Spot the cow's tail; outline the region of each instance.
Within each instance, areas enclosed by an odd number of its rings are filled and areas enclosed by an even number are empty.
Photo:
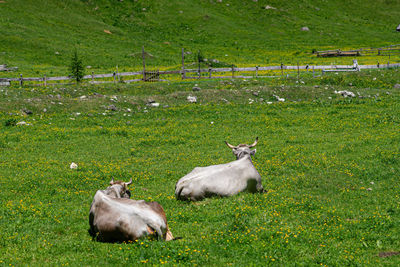
[[[173,235],[169,228],[168,229],[165,236],[165,240],[168,241],[173,241],[178,240],[183,238],[181,237],[173,237]]]

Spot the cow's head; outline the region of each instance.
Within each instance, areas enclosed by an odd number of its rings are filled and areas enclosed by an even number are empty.
[[[232,149],[233,153],[236,157],[238,159],[242,158],[247,155],[253,155],[256,153],[256,149],[252,150],[249,148],[255,147],[258,141],[258,137],[257,136],[254,143],[250,145],[244,144],[239,144],[238,146],[234,146],[230,144],[226,141],[224,142],[226,143],[228,147]]]
[[[110,180],[110,185],[106,190],[106,194],[113,197],[118,198],[130,198],[131,193],[130,192],[128,189],[128,185],[132,184],[132,177],[129,182],[118,181],[114,181],[114,178],[112,178],[111,182]]]

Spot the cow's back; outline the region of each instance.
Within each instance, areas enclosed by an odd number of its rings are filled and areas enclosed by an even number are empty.
[[[146,202],[142,200],[138,201],[124,198],[111,198],[98,191],[95,196],[90,210],[89,221],[91,228],[90,232],[98,232],[98,239],[105,242],[109,242],[135,240],[148,235],[154,235],[163,238],[168,229],[165,213],[162,207],[156,202]]]
[[[255,184],[261,186],[261,177],[249,159],[245,158],[224,164],[208,166],[209,167],[197,167],[191,172],[183,177],[177,182],[175,193],[178,199],[184,199],[199,200],[203,198],[215,195],[224,196],[230,196],[246,190],[252,192]]]

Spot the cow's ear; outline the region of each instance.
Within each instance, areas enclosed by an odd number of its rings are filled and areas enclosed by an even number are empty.
[[[256,153],[256,149],[252,150],[251,149],[250,155],[254,155]]]

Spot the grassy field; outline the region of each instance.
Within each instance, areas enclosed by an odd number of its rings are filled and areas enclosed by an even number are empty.
[[[381,252],[400,252],[399,234],[400,208],[399,189],[400,91],[393,87],[399,80],[399,69],[343,75],[329,75],[316,79],[306,79],[299,83],[291,79],[261,80],[235,80],[105,86],[0,88],[0,265],[59,266],[135,265],[140,263],[177,265],[294,266],[396,266],[400,264],[400,256],[380,257]],[[92,241],[87,231],[89,207],[96,190],[105,188],[112,177],[125,180],[133,179],[132,198],[157,201],[164,207],[172,233],[184,239],[171,242],[142,240],[126,244],[106,244]],[[214,198],[195,203],[175,201],[174,186],[177,180],[195,167],[228,162],[235,159],[223,140],[235,144],[252,142],[257,135],[260,140],[253,160],[268,194],[242,194],[229,198]],[[334,92],[344,89],[354,92],[357,98],[344,98]],[[196,95],[199,103],[189,104],[186,100],[187,95]],[[145,105],[151,99],[159,102],[161,107],[153,108]],[[286,102],[277,102],[273,95],[284,97]],[[78,164],[78,170],[70,170],[71,161]],[[197,92],[191,91],[195,84],[203,90]],[[23,120],[30,125],[15,125]]]
[[[384,46],[400,43],[399,33],[395,31],[400,13],[400,3],[395,0],[328,0],[299,0],[295,1],[261,0],[257,1],[227,0],[220,2],[213,0],[190,1],[186,0],[153,1],[75,0],[64,1],[44,0],[37,1],[19,0],[7,0],[0,3],[0,64],[19,67],[18,72],[1,73],[1,77],[14,76],[23,73],[25,77],[41,75],[54,76],[67,75],[71,56],[75,47],[83,58],[85,66],[92,66],[87,72],[101,73],[115,71],[117,64],[120,71],[140,70],[142,62],[140,52],[143,45],[152,56],[147,58],[148,68],[173,69],[179,68],[181,60],[181,47],[191,54],[186,55],[188,64],[194,62],[197,53],[200,49],[206,59],[216,59],[225,64],[241,66],[294,64],[335,64],[352,62],[347,58],[320,59],[311,54],[312,50],[338,49],[342,50]],[[359,57],[359,64],[388,62],[388,57]],[[399,54],[390,58],[391,62],[400,62]],[[311,30],[305,32],[300,29],[306,26]]]

